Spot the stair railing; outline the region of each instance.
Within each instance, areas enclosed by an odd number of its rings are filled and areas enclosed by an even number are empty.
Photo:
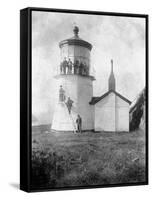
[[[76,125],[73,118],[71,112],[70,114],[66,103],[64,102],[67,108],[68,113],[72,122],[73,128],[74,133],[76,133],[77,130]]]

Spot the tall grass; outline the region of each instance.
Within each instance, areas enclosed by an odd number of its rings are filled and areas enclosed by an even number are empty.
[[[122,134],[110,134],[108,135],[100,134],[92,136],[91,134],[87,134],[80,136],[68,136],[64,135],[58,138],[53,136],[49,135],[44,139],[44,135],[38,138],[37,143],[35,138],[33,146],[37,145],[38,148],[33,148],[32,157],[32,188],[49,188],[73,186],[81,186],[98,185],[141,182],[145,181],[145,167],[144,146],[144,142],[140,134],[136,133],[126,135],[126,133]],[[39,148],[40,146],[43,148]]]

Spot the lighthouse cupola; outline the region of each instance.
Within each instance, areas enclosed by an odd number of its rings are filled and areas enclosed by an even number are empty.
[[[88,42],[84,40],[79,37],[79,28],[76,26],[74,26],[73,30],[74,36],[68,39],[66,39],[60,42],[59,45],[61,53],[60,62],[60,69],[56,70],[58,71],[58,74],[75,74],[85,76],[90,76],[90,52],[92,48],[92,45]]]

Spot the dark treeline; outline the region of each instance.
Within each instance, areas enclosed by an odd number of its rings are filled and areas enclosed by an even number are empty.
[[[139,128],[141,121],[142,118],[144,113],[145,97],[145,89],[144,89],[137,100],[135,104],[130,110],[130,131],[133,131]]]

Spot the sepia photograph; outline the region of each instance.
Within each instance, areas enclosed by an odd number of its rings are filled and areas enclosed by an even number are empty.
[[[31,124],[32,128],[31,171],[31,187],[33,190],[50,189],[79,188],[130,185],[138,185],[147,183],[147,122],[146,113],[147,109],[146,58],[146,18],[134,15],[117,15],[105,13],[98,14],[77,12],[61,12],[45,10],[33,10],[31,13],[31,42],[32,46],[31,50],[32,92],[32,119]]]

